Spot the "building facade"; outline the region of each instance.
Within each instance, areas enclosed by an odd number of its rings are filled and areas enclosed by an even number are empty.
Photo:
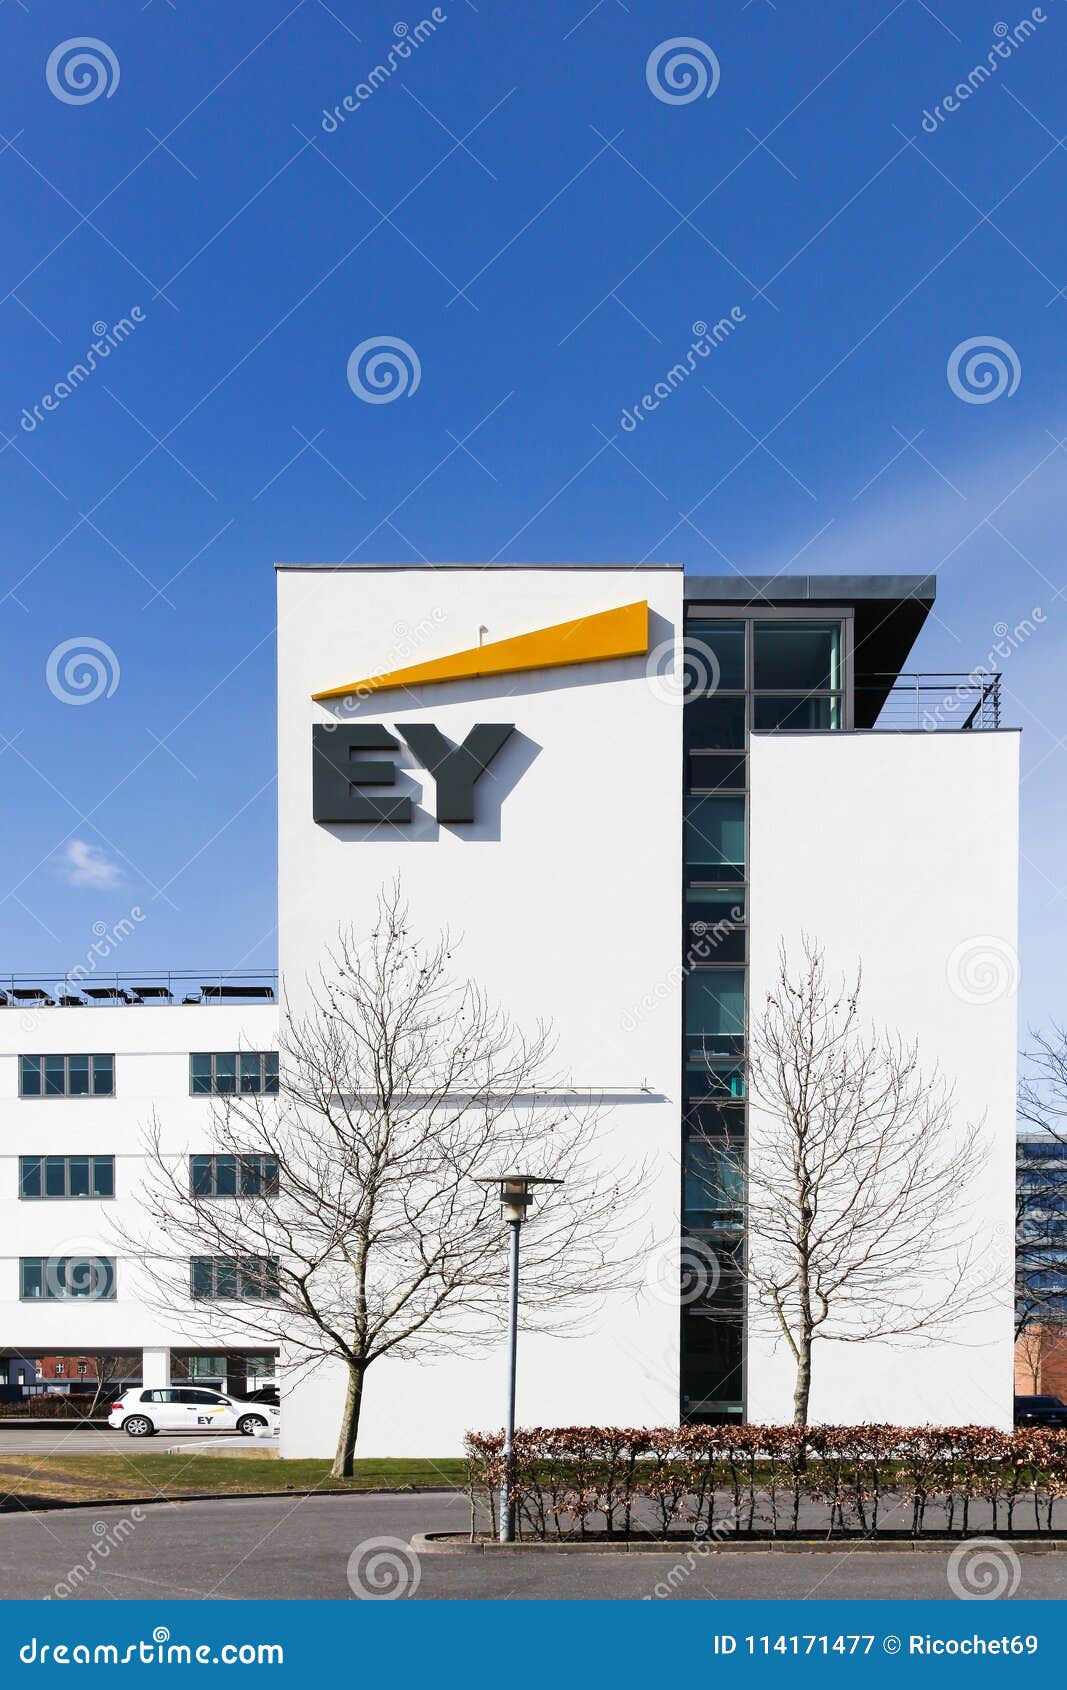
[[[790,1419],[789,1355],[744,1303],[744,1188],[713,1177],[737,1145],[759,1152],[745,1094],[746,1027],[774,979],[780,949],[816,936],[833,971],[863,969],[865,1014],[908,1039],[955,1084],[959,1122],[981,1120],[988,1149],[969,1195],[992,1256],[1013,1228],[1015,1010],[1013,990],[984,994],[969,977],[984,951],[1016,956],[1018,735],[1000,729],[995,680],[902,677],[907,657],[934,597],[930,578],[687,578],[675,567],[279,567],[279,958],[284,1008],[300,1015],[321,962],[343,928],[368,931],[381,888],[399,880],[417,930],[461,935],[457,966],[525,1027],[549,1017],[573,1107],[608,1111],[608,1157],[647,1164],[642,1224],[652,1242],[640,1292],[611,1297],[580,1337],[523,1334],[519,1417],[533,1425]],[[40,1008],[14,998],[0,1016],[8,1137],[2,1198],[9,1216],[3,1348],[20,1356],[140,1346],[148,1384],[205,1350],[262,1367],[226,1322],[227,1280],[218,1294],[216,1343],[153,1311],[144,1290],[134,1183],[140,1131],[154,1109],[178,1158],[205,1153],[205,1098],[220,1083],[241,1084],[242,1052],[266,1086],[279,1032],[274,1002],[154,999],[88,1006],[55,989]],[[924,1349],[886,1343],[823,1345],[814,1371],[813,1419],[1010,1423],[1012,1388],[1011,1248],[1003,1251],[1003,1296]],[[503,1353],[376,1363],[368,1379],[359,1446],[368,1455],[455,1453],[467,1428],[500,1423]],[[330,1363],[287,1379],[283,1352],[282,1455],[331,1453],[345,1381]],[[25,1093],[25,1060],[51,1057],[54,1096]],[[100,1241],[104,1211],[129,1232],[130,1250]],[[686,1266],[711,1260],[717,1271],[693,1287]],[[98,1288],[89,1299],[67,1293],[81,1272]]]

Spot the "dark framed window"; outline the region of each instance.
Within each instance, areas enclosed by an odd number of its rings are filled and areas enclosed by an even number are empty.
[[[743,1151],[743,1128],[735,1135],[711,1137],[692,1133],[687,1136],[684,1149],[684,1165],[683,1224],[687,1230],[714,1231],[737,1229],[742,1225],[744,1196]]]
[[[279,1187],[278,1162],[270,1155],[193,1154],[190,1158],[190,1189],[193,1195],[214,1198],[260,1197],[277,1195]]]
[[[20,1300],[113,1300],[115,1296],[115,1258],[92,1256],[36,1258],[20,1258]]]
[[[276,1300],[280,1293],[277,1257],[217,1257],[192,1257],[190,1265],[190,1285],[192,1298],[199,1300],[229,1300],[266,1301]]]
[[[746,642],[744,621],[737,619],[719,621],[695,619],[687,620],[683,645],[686,677],[691,684],[687,687],[687,702],[692,698],[723,691],[744,691],[746,684]]]
[[[754,629],[754,687],[757,692],[774,691],[817,692],[842,690],[841,623],[837,620],[822,623],[811,621],[757,620]]]
[[[683,716],[683,737],[686,750],[743,750],[745,743],[746,717],[746,703],[744,695],[726,696],[716,693],[686,701]]]
[[[841,726],[841,695],[815,694],[806,696],[786,695],[757,695],[754,701],[754,730],[759,731],[827,731]]]
[[[115,1194],[114,1157],[84,1155],[58,1156],[23,1156],[19,1158],[19,1196],[24,1199],[97,1199],[112,1198]]]
[[[710,791],[722,789],[744,790],[746,786],[746,759],[743,754],[702,751],[689,752],[687,774],[689,792]]]
[[[745,997],[745,977],[743,968],[696,968],[687,976],[685,998],[686,1063],[702,1065],[717,1057],[739,1054],[744,1033]]]
[[[190,1057],[190,1090],[193,1095],[268,1093],[275,1094],[279,1089],[277,1052],[193,1052]]]
[[[20,1097],[114,1096],[114,1054],[51,1054],[19,1057]]]
[[[742,794],[716,795],[687,798],[685,805],[685,865],[694,878],[719,879],[742,875],[745,861],[745,800]]]

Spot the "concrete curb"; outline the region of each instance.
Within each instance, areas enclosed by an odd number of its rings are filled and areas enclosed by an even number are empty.
[[[410,1545],[417,1555],[546,1554],[654,1554],[662,1556],[706,1555],[725,1553],[807,1554],[812,1553],[917,1553],[944,1552],[971,1540],[958,1537],[893,1540],[849,1538],[825,1539],[725,1539],[721,1541],[677,1537],[665,1540],[527,1541],[507,1544],[486,1540],[473,1542],[455,1533],[431,1532],[413,1534]],[[999,1537],[995,1540],[1022,1554],[1067,1554],[1067,1538],[1035,1539]]]

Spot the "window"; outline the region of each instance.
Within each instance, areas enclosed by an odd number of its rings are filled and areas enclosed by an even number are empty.
[[[198,1052],[190,1056],[190,1088],[193,1095],[248,1093],[278,1093],[278,1052],[234,1052],[220,1053]]]
[[[227,1398],[215,1391],[188,1387],[182,1387],[177,1390],[175,1394],[176,1399],[179,1403],[216,1406],[228,1402]]]
[[[692,696],[721,691],[743,690],[745,686],[745,623],[741,620],[718,622],[691,620],[686,625],[684,644],[687,677],[700,683],[692,687]]]
[[[685,998],[685,1021],[687,1061],[702,1064],[708,1058],[734,1054],[744,1034],[744,973],[742,969],[695,969],[687,978]]]
[[[808,697],[766,695],[755,697],[753,727],[757,731],[823,731],[839,727],[841,723],[839,696],[815,695]]]
[[[742,887],[700,887],[689,887],[685,895],[686,943],[685,961],[689,967],[705,964],[744,963],[746,954],[745,911],[745,895]]]
[[[173,1388],[159,1388],[142,1391],[140,1395],[140,1400],[145,1403],[162,1404],[171,1404],[178,1400],[178,1393]]]
[[[25,1199],[110,1198],[114,1196],[114,1156],[75,1155],[71,1156],[24,1156],[19,1159],[20,1180],[19,1187],[20,1197]]]
[[[22,1300],[62,1300],[75,1299],[110,1300],[115,1298],[115,1262],[113,1258],[97,1257],[39,1257],[20,1259],[20,1295]]]
[[[741,1166],[742,1153],[740,1141],[731,1144],[701,1137],[690,1137],[686,1143],[684,1169],[684,1225],[691,1229],[713,1230],[726,1225],[741,1225],[743,1210],[743,1176]]]
[[[55,1363],[54,1376],[58,1378],[66,1376],[66,1366],[64,1362],[58,1361]]]
[[[685,862],[694,878],[714,879],[739,877],[743,870],[745,851],[745,801],[742,795],[730,796],[693,797],[686,801],[685,824]]]
[[[267,1155],[250,1155],[244,1156],[203,1154],[190,1156],[190,1188],[193,1195],[216,1198],[275,1196],[278,1191],[278,1164],[274,1157]]]
[[[756,623],[754,631],[755,668],[755,690],[760,691],[839,691],[842,686],[840,653],[841,631],[839,622],[822,624],[804,621],[796,623],[769,621]]]
[[[745,742],[745,698],[740,696],[726,697],[716,694],[686,701],[683,716],[683,733],[686,749],[725,750],[743,750]]]
[[[746,786],[746,761],[744,756],[731,753],[723,754],[695,750],[688,755],[688,790],[692,792],[704,790],[729,789],[743,790]]]
[[[83,1360],[79,1360],[76,1365],[76,1369],[78,1376],[85,1376],[87,1373],[87,1363]]]
[[[20,1097],[94,1096],[114,1094],[114,1055],[80,1055],[63,1055],[20,1056]]]
[[[191,1294],[194,1299],[268,1301],[279,1297],[278,1259],[273,1257],[221,1257],[196,1257],[191,1260]]]

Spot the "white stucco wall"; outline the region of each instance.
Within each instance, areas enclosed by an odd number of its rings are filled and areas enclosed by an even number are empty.
[[[681,615],[681,572],[654,568],[360,569],[279,571],[280,967],[294,1008],[341,923],[367,928],[380,886],[399,875],[418,930],[434,934],[445,924],[463,936],[455,965],[500,1001],[521,1025],[551,1017],[558,1035],[557,1065],[580,1088],[649,1087],[652,1094],[622,1097],[611,1116],[610,1145],[622,1161],[651,1156],[658,1164],[647,1190],[647,1220],[673,1251],[679,1224],[679,980],[681,889],[681,708],[637,658],[374,694],[338,717],[391,724],[426,719],[460,742],[476,721],[514,722],[515,733],[478,786],[478,821],[449,828],[433,820],[433,781],[403,752],[404,785],[417,799],[412,826],[315,825],[311,807],[311,725],[333,719],[332,707],[311,703],[312,692],[425,659],[488,642],[647,598],[652,610],[651,644],[673,640]],[[609,1304],[584,1338],[524,1337],[520,1360],[520,1418],[524,1423],[661,1422],[677,1418],[677,1306],[664,1291]],[[465,1428],[500,1425],[503,1411],[503,1346],[499,1352],[423,1365],[383,1360],[370,1373],[359,1446],[367,1455],[459,1453]],[[283,1419],[283,1455],[328,1454],[336,1436],[340,1379],[329,1367],[291,1389]],[[633,1010],[659,986],[661,999],[633,1022]]]
[[[862,1010],[868,1019],[919,1042],[923,1067],[938,1065],[956,1087],[959,1121],[984,1120],[990,1151],[971,1192],[984,1259],[995,1266],[1002,1286],[1000,1306],[961,1320],[948,1340],[918,1349],[895,1343],[817,1343],[814,1354],[811,1417],[814,1421],[975,1422],[1010,1427],[1012,1411],[1012,1277],[1014,1210],[1018,826],[1018,735],[1010,733],[755,735],[751,749],[751,1014],[756,1015],[775,976],[781,940],[793,952],[806,932],[824,944],[829,969],[851,973],[863,959]],[[782,1344],[754,1321],[748,1337],[747,1410],[751,1421],[791,1419],[792,1366]],[[760,1154],[754,1113],[750,1155]]]

